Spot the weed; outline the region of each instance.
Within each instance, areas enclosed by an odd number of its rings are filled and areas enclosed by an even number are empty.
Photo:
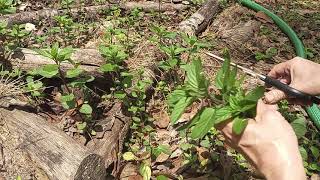
[[[237,68],[230,68],[230,58],[227,58],[227,61],[223,65],[222,69],[219,71],[215,81],[215,87],[220,90],[219,94],[211,94],[208,92],[209,86],[209,82],[205,77],[202,71],[202,67],[200,59],[193,60],[192,64],[185,67],[187,74],[187,80],[182,86],[174,91],[168,98],[168,102],[172,112],[171,115],[171,121],[174,125],[179,119],[187,107],[193,104],[193,102],[200,100],[203,102],[208,102],[209,106],[207,107],[202,107],[201,109],[183,129],[187,128],[188,129],[192,127],[191,138],[196,139],[204,137],[213,126],[231,118],[234,118],[233,132],[236,134],[241,134],[246,126],[247,122],[246,117],[251,116],[256,105],[257,100],[262,96],[264,91],[263,88],[259,87],[247,94],[240,86],[244,78],[240,80],[236,80]]]

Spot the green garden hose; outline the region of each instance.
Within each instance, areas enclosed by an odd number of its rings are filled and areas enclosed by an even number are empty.
[[[239,0],[239,3],[253,10],[257,11],[261,11],[263,12],[271,18],[274,22],[282,31],[284,33],[288,36],[295,48],[296,53],[298,57],[306,58],[304,46],[302,42],[297,35],[293,29],[284,21],[281,18],[262,6],[256,3],[251,0]],[[319,130],[320,128],[320,110],[317,104],[313,104],[313,105],[306,108],[308,114],[311,119],[317,127]]]

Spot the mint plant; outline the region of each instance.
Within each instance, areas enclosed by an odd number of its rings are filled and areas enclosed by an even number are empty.
[[[212,94],[208,91],[210,83],[205,77],[202,70],[201,60],[199,59],[194,60],[190,65],[186,65],[185,69],[187,74],[187,78],[184,84],[169,95],[168,100],[169,107],[171,108],[171,123],[175,125],[181,116],[187,108],[197,101],[208,102],[209,105],[201,108],[188,124],[181,129],[191,128],[191,138],[196,139],[204,137],[211,128],[218,124],[230,119],[234,120],[233,129],[234,134],[241,134],[246,126],[247,124],[247,117],[253,116],[257,101],[263,96],[264,90],[261,86],[247,93],[241,88],[241,84],[244,78],[237,80],[237,68],[232,68],[230,65],[230,58],[227,59],[219,71],[215,80],[215,86],[220,92],[216,94]]]
[[[12,14],[16,12],[16,7],[14,7],[14,1],[12,0],[0,0],[0,14]]]
[[[77,125],[79,130],[83,132],[90,130],[87,126],[87,122],[92,118],[92,108],[89,104],[88,100],[84,99],[83,103],[79,104],[78,98],[73,92],[73,88],[79,88],[85,91],[90,91],[85,84],[94,80],[94,77],[90,76],[84,76],[83,74],[84,70],[81,69],[78,64],[71,60],[71,56],[74,50],[70,47],[66,48],[60,48],[57,42],[52,47],[48,49],[38,50],[37,51],[40,55],[44,56],[53,60],[55,64],[49,64],[37,69],[30,74],[36,75],[40,75],[46,78],[60,77],[64,86],[67,92],[62,94],[61,99],[60,97],[61,105],[66,109],[74,109],[80,114],[84,121]],[[64,63],[67,62],[73,65],[73,68],[69,69],[64,74],[62,67],[62,63]],[[38,85],[30,83],[32,86]]]

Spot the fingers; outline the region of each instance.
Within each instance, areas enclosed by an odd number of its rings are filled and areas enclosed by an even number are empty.
[[[270,104],[274,104],[282,100],[287,98],[287,96],[283,91],[276,89],[274,89],[270,91],[265,93],[264,99],[266,103]]]
[[[267,104],[260,99],[257,104],[256,116],[255,120],[258,121],[259,121],[264,114],[265,112],[270,111],[276,111],[278,110],[278,106],[275,104]]]
[[[278,78],[283,77],[287,79],[289,79],[286,77],[290,77],[290,71],[291,63],[289,62],[285,62],[274,66],[272,69],[268,74],[268,76],[278,79]]]

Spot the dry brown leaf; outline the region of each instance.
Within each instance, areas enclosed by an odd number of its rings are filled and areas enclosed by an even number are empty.
[[[167,128],[170,122],[170,118],[167,112],[165,111],[160,111],[160,112],[154,115],[153,116],[155,120],[154,124],[160,128],[162,129]]]
[[[263,23],[273,23],[273,21],[268,15],[267,16],[264,12],[260,11],[256,13],[255,16],[257,19]]]
[[[210,157],[210,152],[208,151],[209,150],[203,147],[196,147],[198,156],[198,158],[200,162],[206,159],[209,159]]]
[[[160,163],[164,162],[169,159],[169,155],[161,152],[161,154],[156,158],[156,162]]]
[[[125,165],[120,175],[120,179],[124,180],[126,179],[139,178],[135,176],[140,176],[138,171],[138,167],[132,163],[129,163]]]

